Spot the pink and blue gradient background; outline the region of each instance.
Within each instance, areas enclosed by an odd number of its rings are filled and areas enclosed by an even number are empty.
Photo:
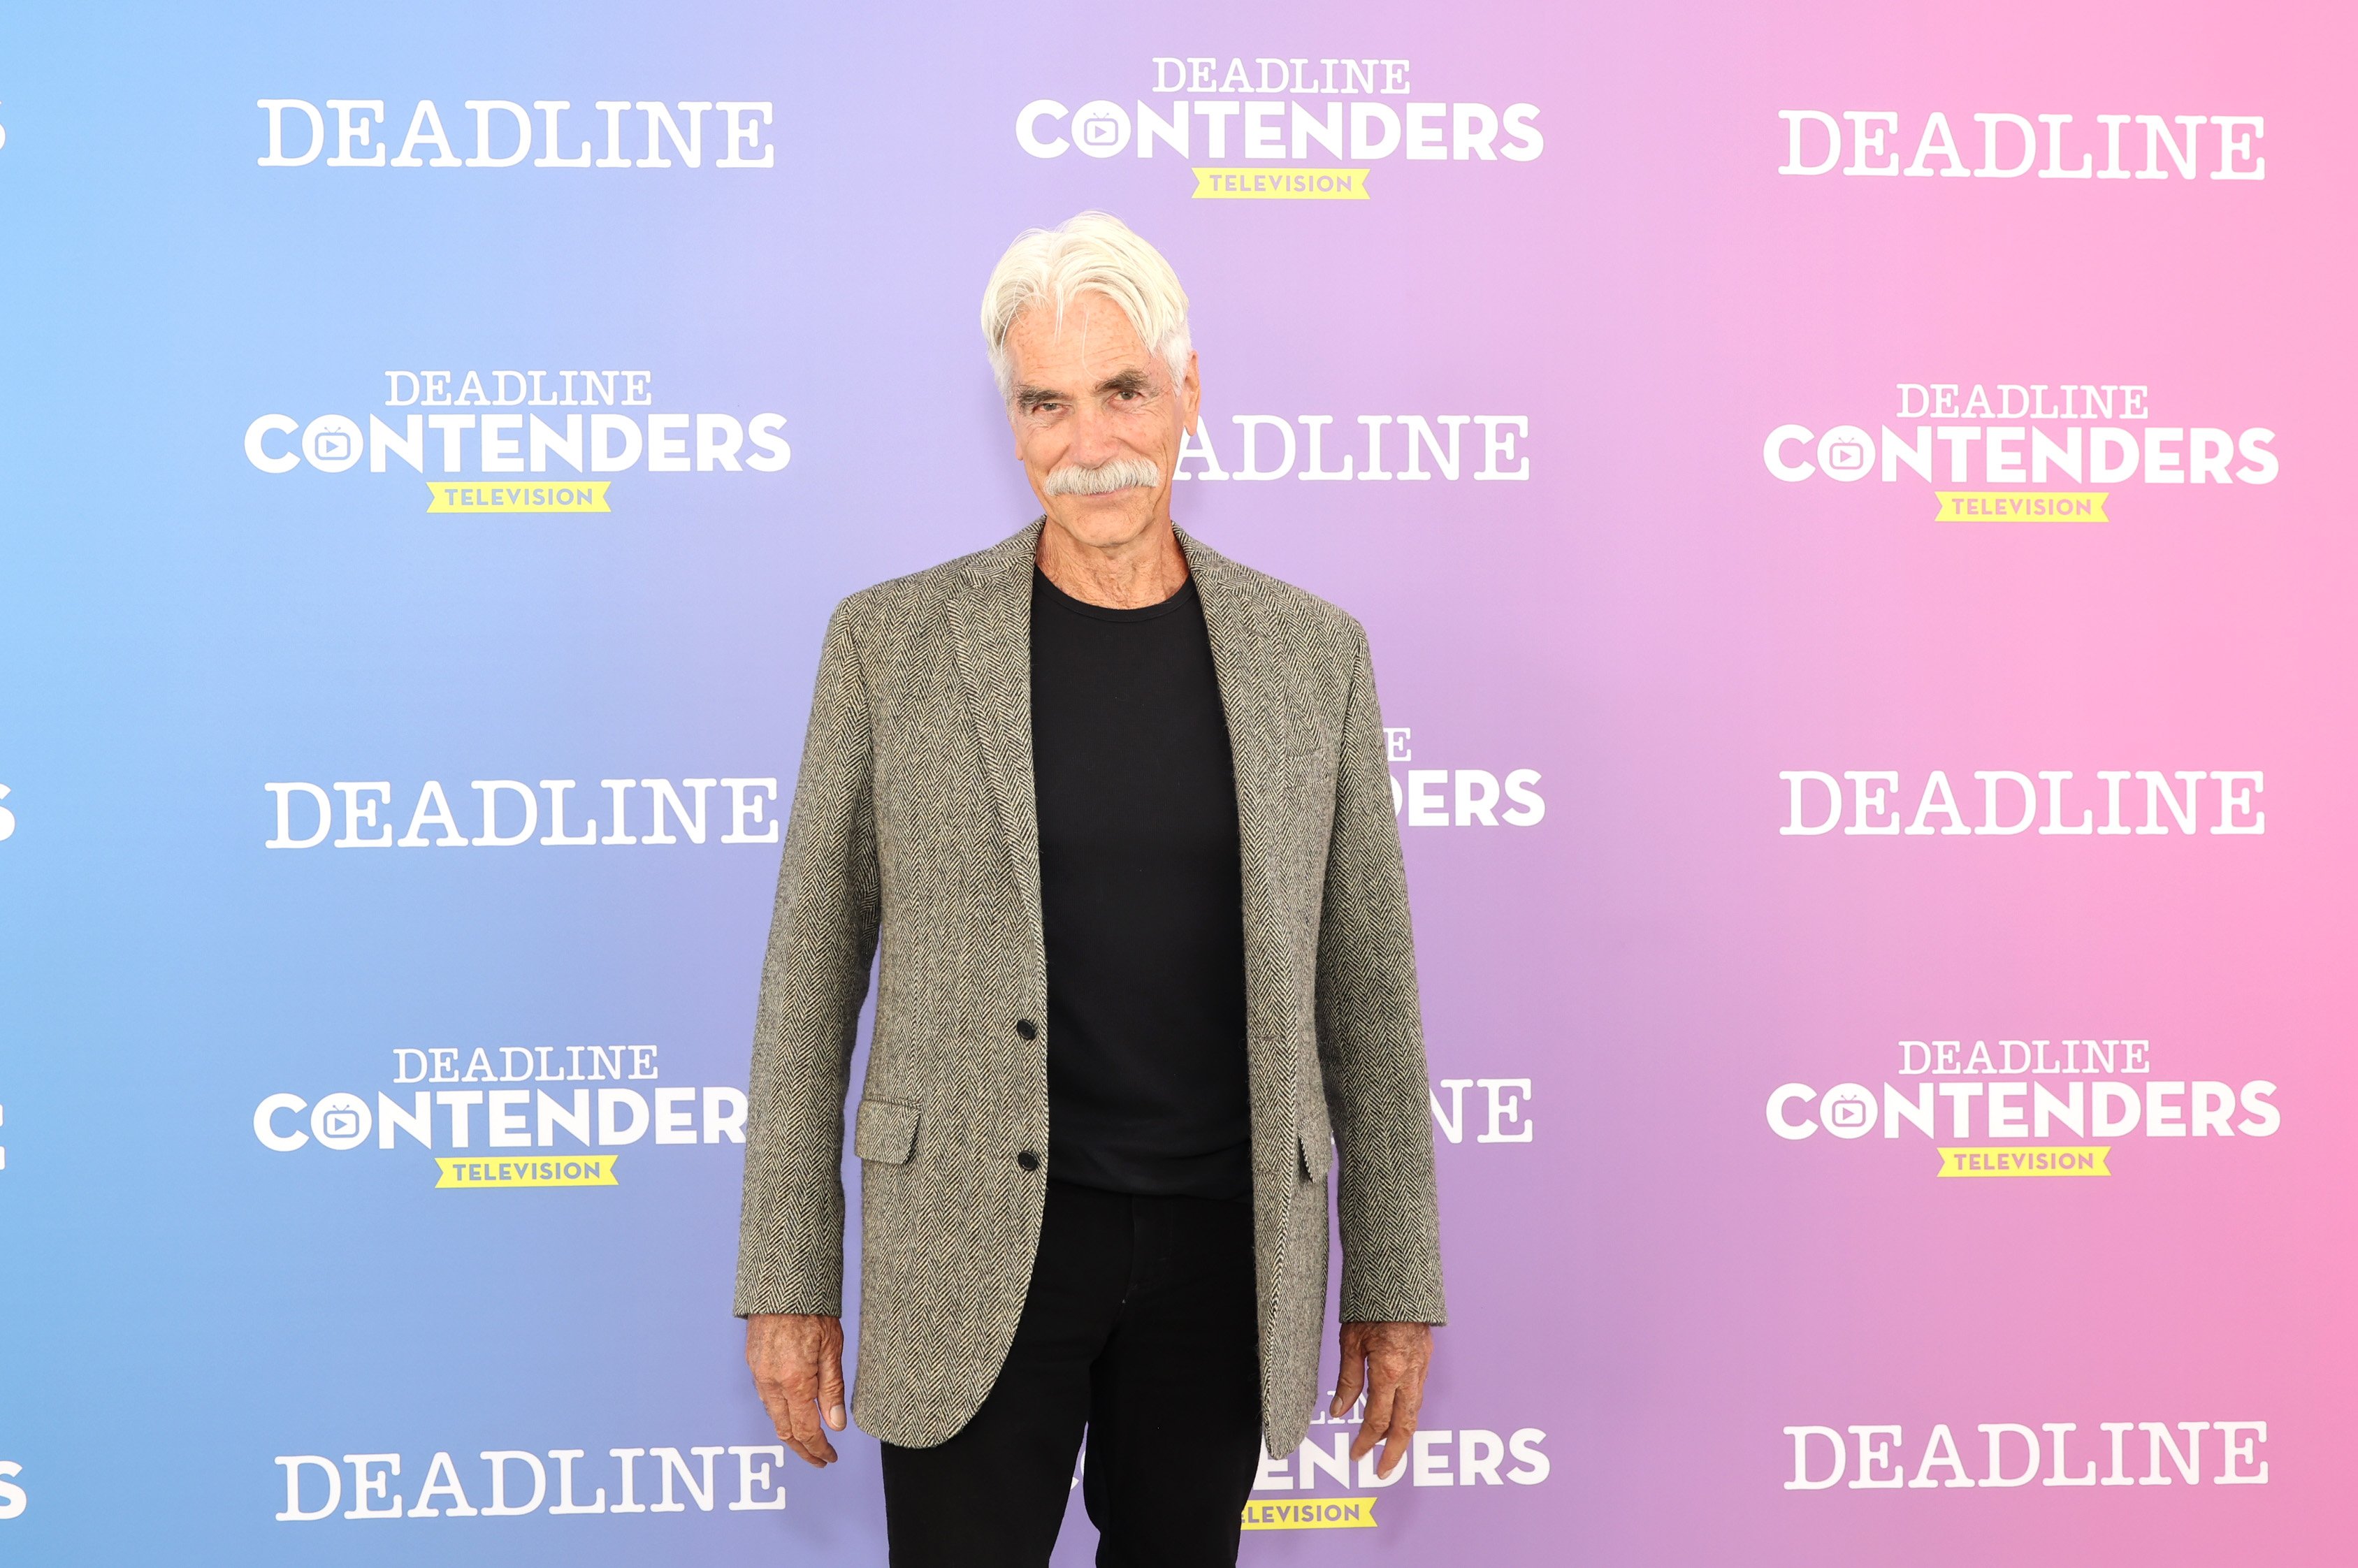
[[[1541,827],[1408,834],[1434,1077],[1531,1076],[1534,1144],[1441,1149],[1451,1300],[1428,1424],[1547,1430],[1544,1486],[1384,1491],[1378,1531],[1251,1538],[1247,1558],[1679,1563],[2326,1561],[2351,1532],[2350,1184],[2333,1130],[2349,1098],[2350,695],[2347,26],[2320,8],[2004,5],[1909,21],[1883,7],[1209,6],[1135,21],[907,7],[504,8],[102,8],[0,18],[4,338],[0,772],[21,825],[0,858],[0,1102],[7,1106],[0,1442],[35,1500],[0,1536],[30,1561],[429,1562],[878,1561],[872,1446],[823,1477],[792,1474],[785,1514],[277,1526],[279,1453],[534,1447],[760,1441],[726,1308],[735,1227],[734,1154],[642,1162],[618,1191],[453,1199],[412,1158],[272,1156],[246,1130],[262,1094],[380,1085],[395,1045],[660,1041],[668,1083],[741,1078],[773,860],[762,851],[271,856],[264,779],[792,773],[821,618],[844,591],[995,540],[1031,515],[974,340],[979,282],[1014,230],[1102,205],[1163,244],[1192,290],[1211,423],[1232,457],[1231,413],[1527,413],[1530,484],[1190,485],[1180,519],[1218,546],[1348,606],[1370,627],[1390,723],[1413,728],[1417,766],[1540,769]],[[388,367],[644,364],[668,406],[786,412],[795,460],[780,478],[622,476],[611,519],[427,519],[412,480],[254,471],[238,441],[256,413],[366,412]],[[1030,159],[1011,131],[1024,101],[1144,97],[1154,55],[1408,57],[1418,98],[1539,104],[1539,162],[1378,166],[1366,204],[1195,203],[1180,159]],[[2284,473],[2268,488],[2120,489],[2102,529],[1935,527],[1929,486],[1777,482],[1758,456],[1773,425],[1880,421],[1898,381],[2143,381],[2161,422],[2272,427]],[[2276,1138],[2125,1142],[2103,1183],[1942,1183],[1922,1143],[1774,1140],[1760,1108],[1779,1082],[1882,1081],[1900,1037],[2147,1035],[2165,1076],[2278,1082]],[[774,99],[777,174],[257,170],[261,96],[436,98],[463,144],[466,97]],[[2264,838],[1781,838],[1783,768],[1933,769],[2264,768]],[[1945,110],[1976,157],[1975,111],[2265,114],[2263,184],[1779,178],[1785,107]],[[2268,1487],[1790,1494],[1787,1424],[1951,1423],[1977,1475],[1984,1421],[2133,1420],[2266,1419]]]

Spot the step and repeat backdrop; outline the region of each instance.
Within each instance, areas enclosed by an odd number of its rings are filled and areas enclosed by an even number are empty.
[[[1206,396],[1174,510],[1213,546],[1351,609],[1371,631],[1418,925],[1452,1316],[1409,1465],[1377,1477],[1334,1420],[1262,1465],[1243,1551],[1249,1563],[2309,1563],[2353,1530],[2352,1070],[2353,449],[2349,20],[2317,5],[1205,5],[1168,13],[714,3],[14,7],[0,16],[0,1558],[12,1563],[873,1564],[884,1552],[873,1442],[822,1475],[789,1459],[748,1387],[730,1295],[756,977],[824,617],[846,592],[996,542],[1033,515],[974,324],[984,276],[1017,231],[1103,208],[1163,247],[1190,291]],[[1076,1501],[1057,1562],[1094,1550]]]

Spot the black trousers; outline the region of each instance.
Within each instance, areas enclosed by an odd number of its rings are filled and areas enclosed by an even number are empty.
[[[1034,1270],[1011,1351],[991,1391],[969,1423],[948,1441],[927,1449],[882,1445],[891,1568],[1045,1568],[1066,1508],[1076,1454],[1087,1429],[1083,1499],[1100,1537],[1098,1568],[1231,1568],[1238,1555],[1241,1515],[1258,1470],[1261,1433],[1251,1204],[1180,1197],[1134,1197],[1051,1181]]]

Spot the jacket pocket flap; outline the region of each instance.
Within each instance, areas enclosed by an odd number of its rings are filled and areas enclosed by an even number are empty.
[[[1323,1126],[1315,1130],[1304,1130],[1298,1140],[1303,1180],[1314,1180],[1326,1175],[1331,1166],[1334,1151],[1331,1137]]]
[[[922,1111],[919,1107],[873,1099],[862,1099],[857,1109],[853,1151],[860,1158],[887,1163],[903,1163],[911,1158]]]

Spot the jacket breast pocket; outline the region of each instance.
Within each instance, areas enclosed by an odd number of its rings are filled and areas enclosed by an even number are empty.
[[[854,1152],[862,1160],[895,1164],[910,1161],[921,1117],[920,1107],[864,1098],[857,1108],[854,1137]]]

